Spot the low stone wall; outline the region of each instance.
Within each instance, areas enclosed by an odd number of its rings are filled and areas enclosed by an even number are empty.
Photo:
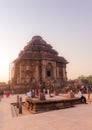
[[[64,109],[65,108],[72,107],[76,104],[80,104],[81,102],[80,98],[65,99],[59,100],[49,100],[41,101],[34,99],[27,98],[26,100],[27,106],[27,110],[28,108],[31,112],[35,113],[48,111],[53,110]]]

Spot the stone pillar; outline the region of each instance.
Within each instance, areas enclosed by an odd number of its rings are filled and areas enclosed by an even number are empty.
[[[22,114],[22,97],[20,97],[19,108],[19,114]]]
[[[63,79],[67,79],[66,78],[65,68],[63,66]]]
[[[35,74],[36,81],[39,81],[39,77],[41,77],[39,75],[38,64],[36,66],[36,76]]]
[[[66,73],[67,75],[66,71],[66,67],[64,65],[63,70],[63,78],[65,82],[67,80],[67,76]]]
[[[56,70],[57,78],[59,78],[59,68],[57,66]]]
[[[53,67],[53,76],[55,80],[57,76],[56,72],[57,74],[56,62],[54,62],[52,63]]]
[[[43,61],[42,64],[42,80],[45,81],[46,75],[46,70],[45,61]]]
[[[19,108],[19,95],[17,95],[17,108]]]

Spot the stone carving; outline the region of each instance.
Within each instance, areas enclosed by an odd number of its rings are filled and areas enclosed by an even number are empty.
[[[32,79],[35,79],[35,83],[40,82],[54,82],[52,81],[61,79],[63,83],[64,82],[67,80],[66,65],[68,63],[66,59],[64,57],[60,56],[58,56],[58,52],[55,50],[54,50],[52,46],[45,41],[43,39],[41,36],[34,36],[31,41],[29,41],[27,45],[26,45],[22,51],[20,51],[18,58],[15,60],[13,62],[14,65],[11,73],[12,77],[11,78],[12,84],[17,85],[30,85],[32,81]]]

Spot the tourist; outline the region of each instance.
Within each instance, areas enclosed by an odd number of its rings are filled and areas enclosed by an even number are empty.
[[[10,95],[10,92],[8,91],[6,91],[6,97],[7,99]]]
[[[85,86],[83,84],[81,87],[81,92],[84,93],[85,93]]]
[[[33,90],[35,91],[35,96],[39,95],[37,93],[37,89]]]
[[[4,95],[6,95],[6,91],[4,89]]]
[[[45,87],[43,90],[44,95],[46,92]]]
[[[2,89],[0,96],[1,94],[1,98],[5,97],[4,96],[4,91]]]
[[[70,98],[74,98],[75,96],[73,91],[71,90],[69,90],[67,96]]]
[[[34,89],[32,89],[31,96],[33,98],[35,98],[35,93]]]
[[[47,90],[47,94],[49,95],[49,91],[50,92],[48,88]]]
[[[27,97],[30,98],[31,98],[31,89],[30,91],[26,93]]]
[[[40,96],[41,91],[42,90],[38,89],[38,96]]]
[[[73,98],[75,97],[74,93],[71,89],[70,93],[70,97]]]
[[[47,93],[51,98],[51,90],[49,89],[47,89]]]
[[[51,89],[49,89],[49,96],[52,97],[53,97],[51,93]]]
[[[81,102],[86,104],[86,99],[84,95],[83,97],[83,94],[81,90],[81,88],[78,93],[78,97],[81,98]]]

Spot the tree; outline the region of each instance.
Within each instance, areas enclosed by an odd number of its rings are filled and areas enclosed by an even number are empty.
[[[77,79],[81,79],[82,80],[84,84],[88,84],[92,85],[92,75],[88,76],[82,76],[84,75],[81,76]]]

